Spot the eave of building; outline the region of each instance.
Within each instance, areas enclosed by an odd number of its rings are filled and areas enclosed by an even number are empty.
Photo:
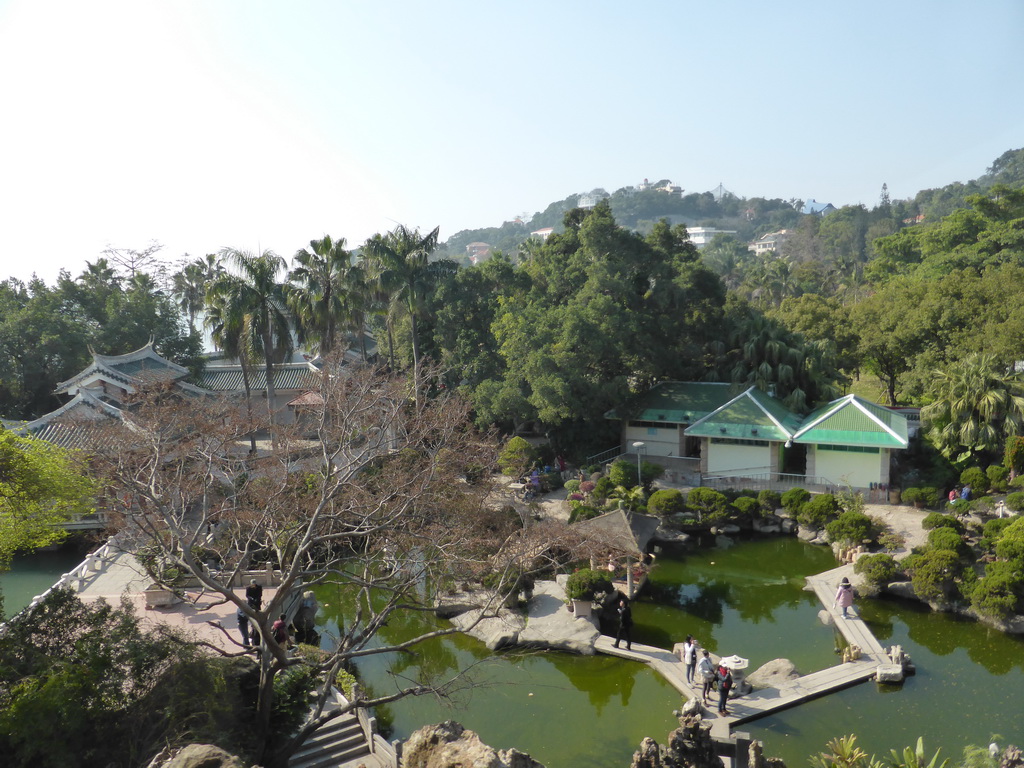
[[[794,442],[806,444],[827,444],[868,447],[907,448],[909,444],[905,416],[864,400],[855,395],[851,394],[833,401],[809,416],[793,438]]]
[[[771,441],[784,442],[792,438],[799,425],[799,419],[779,401],[755,388],[751,387],[685,430],[687,436]]]

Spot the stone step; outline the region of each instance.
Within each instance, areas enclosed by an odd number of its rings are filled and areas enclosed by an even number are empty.
[[[289,764],[291,768],[332,768],[370,753],[361,725],[354,715],[348,714],[326,724],[317,730],[290,759]]]

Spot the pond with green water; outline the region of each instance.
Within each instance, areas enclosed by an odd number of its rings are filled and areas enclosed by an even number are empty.
[[[80,544],[75,540],[57,549],[17,555],[13,558],[10,571],[0,572],[0,586],[4,599],[4,611],[7,616],[15,615],[29,605],[33,598],[41,594],[51,587],[63,574],[69,572],[81,563],[85,554]]]

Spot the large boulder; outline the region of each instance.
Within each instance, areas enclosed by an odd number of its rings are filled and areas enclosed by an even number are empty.
[[[192,744],[175,751],[166,749],[153,758],[149,764],[148,768],[244,768],[244,763],[237,757],[214,745],[202,744]]]
[[[747,676],[746,680],[755,688],[778,688],[783,684],[789,681],[801,677],[800,673],[792,662],[787,659],[776,659],[766,663]]]
[[[440,724],[424,727],[413,733],[403,746],[403,766],[410,768],[451,768],[456,765],[477,768],[545,768],[542,764],[534,760],[528,755],[513,749],[499,751],[481,742],[477,734],[464,728],[460,723],[447,721]]]

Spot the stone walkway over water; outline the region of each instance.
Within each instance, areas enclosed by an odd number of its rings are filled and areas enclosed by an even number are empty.
[[[890,662],[887,653],[858,615],[843,620],[840,610],[833,606],[834,595],[842,577],[852,575],[852,565],[847,565],[807,578],[808,585],[816,593],[847,642],[861,648],[861,658],[809,674],[787,682],[776,688],[760,689],[728,701],[728,716],[718,716],[713,708],[708,710],[715,718],[712,722],[712,733],[717,736],[727,736],[732,726],[747,722],[873,678],[879,665]],[[633,643],[631,650],[613,647],[614,638],[602,634],[595,642],[595,651],[646,663],[659,673],[688,700],[701,697],[701,686],[687,684],[685,677],[685,665],[672,653],[659,648]]]

